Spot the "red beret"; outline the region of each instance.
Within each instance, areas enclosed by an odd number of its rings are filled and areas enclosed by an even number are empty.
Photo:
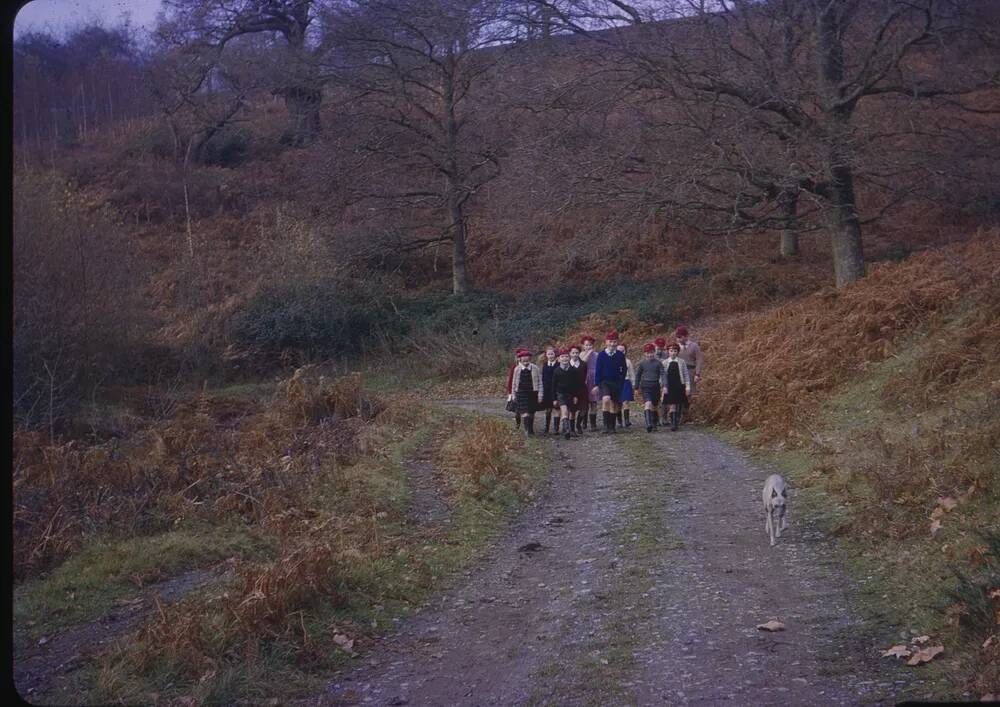
[[[648,343],[643,346],[643,352],[646,353],[651,353],[655,351],[656,346],[652,343]]]
[[[676,328],[674,332],[676,336],[688,336],[688,330],[685,326],[681,325]]]
[[[666,348],[666,340],[662,337],[657,337],[654,342],[656,347],[662,348]]]
[[[584,335],[581,339],[581,344],[585,343],[585,342],[589,341],[593,344],[595,342],[595,338],[593,336],[589,335]]]
[[[558,351],[558,355],[560,356],[565,355],[570,355],[570,349],[568,348],[563,348]]]
[[[532,356],[533,354],[531,351],[526,349],[522,349],[518,356],[519,357],[528,356]]]
[[[579,351],[581,347],[577,344],[573,344],[566,350],[571,351],[572,349],[576,349]]]
[[[606,339],[607,340],[613,341],[617,341],[619,338],[618,332],[613,330],[607,334]]]

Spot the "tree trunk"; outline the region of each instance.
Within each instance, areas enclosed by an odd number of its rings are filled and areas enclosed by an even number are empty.
[[[830,178],[831,221],[830,225],[836,284],[838,288],[863,277],[865,272],[860,221],[857,214],[850,146],[850,123],[854,108],[852,103],[845,101],[843,31],[851,8],[839,3],[828,3],[818,16],[817,51],[819,76],[826,104],[826,133],[828,156],[827,170]]]
[[[466,268],[466,226],[461,205],[453,205],[450,211],[450,230],[452,234],[453,254],[453,295],[464,295],[468,290],[468,280]]]
[[[852,169],[847,163],[831,165],[833,208],[831,228],[831,242],[834,262],[836,285],[838,289],[865,276],[865,266],[863,254],[861,225],[856,211]]]
[[[445,74],[443,103],[447,153],[446,196],[449,212],[449,230],[453,245],[453,295],[465,294],[469,288],[466,266],[466,228],[463,207],[462,181],[459,174],[458,141],[459,127],[455,112],[453,73],[449,71]],[[448,61],[449,68],[454,69],[453,57],[449,52]]]
[[[781,234],[780,253],[784,259],[799,255],[799,248],[797,224],[797,211],[798,195],[797,191],[786,190],[782,192],[779,198],[783,213],[784,221],[783,229]]]
[[[288,86],[281,90],[289,116],[289,122],[284,135],[282,141],[293,146],[302,146],[311,142],[319,135],[321,129],[320,110],[322,99],[322,92],[319,88],[303,86]]]

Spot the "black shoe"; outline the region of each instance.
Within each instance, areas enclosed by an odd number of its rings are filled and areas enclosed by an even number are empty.
[[[646,429],[647,433],[651,433],[653,431],[652,416],[652,412],[648,410],[644,412],[644,416],[646,425]]]
[[[679,415],[676,411],[669,414],[671,418],[670,427],[671,431],[677,431],[678,427],[678,421]]]
[[[583,419],[579,416],[575,421],[575,430],[578,435],[582,432],[583,426]]]
[[[615,417],[616,421],[618,427],[622,427],[624,426],[623,419],[623,412],[619,411],[619,412],[615,413]]]
[[[597,414],[592,412],[589,416],[590,424],[592,431],[597,432]]]
[[[524,423],[526,435],[530,436],[534,436],[534,416],[529,416],[525,418]]]
[[[654,427],[658,427],[660,424],[660,416],[658,412],[654,410],[650,411],[652,415],[653,423],[652,423]]]
[[[571,427],[570,420],[566,419],[562,419],[562,431],[564,439],[569,440],[571,437]]]
[[[544,433],[547,434],[549,433],[552,420],[551,412],[547,411],[545,415],[545,426]]]
[[[623,412],[624,418],[624,426],[627,427],[631,427],[630,414],[630,410],[626,410]]]
[[[516,429],[520,429],[521,425],[521,419],[519,415],[515,415],[515,427]]]

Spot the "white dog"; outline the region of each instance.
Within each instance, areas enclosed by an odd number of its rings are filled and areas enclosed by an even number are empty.
[[[782,531],[787,528],[787,521],[785,517],[787,497],[786,492],[786,485],[782,477],[777,474],[773,474],[766,479],[762,495],[765,512],[765,529],[769,536],[771,546],[775,545],[776,537],[780,537]]]

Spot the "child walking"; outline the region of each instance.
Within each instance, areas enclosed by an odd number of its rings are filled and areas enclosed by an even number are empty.
[[[561,430],[556,428],[557,433],[561,432],[564,438],[568,440],[573,434],[573,423],[570,417],[576,404],[580,378],[578,370],[570,365],[570,349],[562,349],[559,353],[558,363],[553,374],[553,387],[562,422]]]
[[[679,422],[681,410],[687,399],[691,389],[689,376],[687,367],[684,361],[678,357],[680,346],[676,342],[672,342],[667,347],[668,357],[662,364],[665,369],[665,380],[664,403],[668,405],[671,431],[677,431]]]
[[[600,392],[602,399],[602,406],[604,421],[604,434],[615,433],[616,414],[621,401],[622,389],[626,378],[627,366],[624,354],[616,349],[620,338],[615,330],[608,333],[606,337],[605,348],[597,356],[595,376],[595,386]]]
[[[576,401],[571,413],[572,424],[572,431],[576,437],[582,435],[583,425],[589,405],[590,387],[587,382],[587,367],[580,357],[581,349],[580,345],[574,345],[569,348],[570,358],[570,368],[576,372],[576,390],[575,395]]]
[[[622,398],[619,412],[617,414],[617,421],[619,426],[630,427],[631,425],[630,418],[629,403],[634,401],[633,383],[632,382],[635,376],[635,371],[631,360],[628,358],[626,345],[620,343],[617,348],[625,357],[627,371],[626,374],[626,379],[622,389]]]
[[[639,390],[643,402],[646,431],[651,433],[657,428],[658,422],[656,408],[660,405],[663,395],[664,371],[662,363],[656,356],[656,346],[652,343],[647,343],[643,348],[644,358],[637,366],[634,375],[634,383],[635,389]]]
[[[684,361],[688,370],[690,381],[690,389],[687,399],[680,414],[686,413],[690,405],[690,398],[695,394],[697,384],[701,381],[704,362],[704,356],[697,342],[691,339],[687,328],[682,325],[676,328],[675,336],[680,347],[679,358]]]
[[[560,409],[556,402],[553,384],[553,377],[555,370],[559,365],[556,348],[548,345],[545,350],[545,360],[541,367],[542,377],[543,398],[541,405],[545,412],[545,435],[549,434],[550,425],[554,416],[555,424],[551,429],[558,435],[560,427]]]
[[[582,349],[579,356],[587,368],[587,380],[588,392],[586,409],[582,411],[584,415],[583,428],[587,428],[587,414],[589,411],[589,419],[590,427],[593,432],[597,431],[596,413],[598,398],[596,375],[597,353],[594,349],[595,337],[586,335],[581,338]]]
[[[543,394],[541,383],[541,370],[537,365],[531,362],[532,354],[528,349],[519,349],[517,353],[519,362],[513,373],[511,391],[507,398],[515,402],[515,412],[522,418],[526,434],[530,436],[534,435],[534,413],[541,403]]]

